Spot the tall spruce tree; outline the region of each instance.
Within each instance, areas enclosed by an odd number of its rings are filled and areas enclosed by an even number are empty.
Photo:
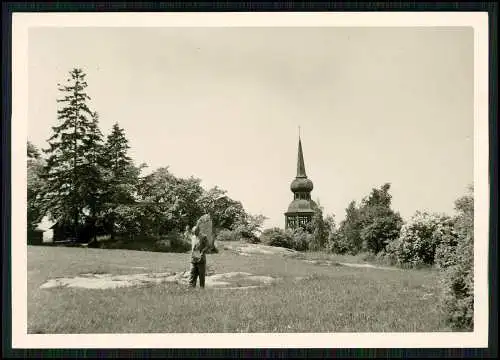
[[[105,165],[103,157],[104,150],[103,137],[102,133],[99,127],[99,114],[93,111],[89,125],[89,130],[87,135],[83,140],[84,150],[88,155],[83,169],[88,179],[88,186],[84,187],[85,192],[84,195],[86,204],[87,204],[89,213],[87,225],[90,227],[91,234],[95,240],[96,235],[95,228],[98,221],[103,210],[103,206],[105,187],[104,171]]]
[[[71,226],[74,236],[78,235],[77,231],[86,212],[95,211],[95,204],[96,182],[96,163],[98,147],[101,135],[97,125],[97,118],[88,107],[87,102],[90,98],[85,91],[88,85],[85,79],[86,75],[82,69],[74,68],[69,74],[66,85],[57,85],[62,94],[62,98],[56,100],[63,106],[57,110],[60,125],[52,127],[54,133],[48,140],[49,148],[43,151],[48,155],[46,167],[46,178],[48,189],[46,196],[46,205],[52,220],[58,221]]]
[[[102,158],[107,172],[106,181],[105,204],[105,222],[109,231],[111,232],[111,236],[114,237],[114,225],[117,219],[117,214],[116,209],[123,205],[133,203],[141,167],[135,167],[133,161],[128,155],[128,150],[130,147],[126,138],[124,129],[120,128],[119,124],[115,123],[112,128],[111,132],[108,136],[105,144]]]
[[[115,123],[110,134],[108,135],[105,147],[104,157],[108,168],[115,177],[121,178],[125,176],[133,165],[133,161],[127,154],[129,148],[128,141],[125,135],[124,129],[120,128],[118,123]]]

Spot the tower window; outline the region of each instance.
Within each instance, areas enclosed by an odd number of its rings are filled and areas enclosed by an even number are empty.
[[[294,194],[294,199],[310,200],[310,194],[305,192],[298,192]]]

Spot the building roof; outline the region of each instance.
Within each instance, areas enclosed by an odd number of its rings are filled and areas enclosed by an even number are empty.
[[[297,168],[297,173],[296,177],[299,178],[307,178],[304,161],[302,148],[300,136],[299,137],[298,151]]]
[[[311,192],[313,189],[313,182],[307,178],[305,167],[303,152],[302,148],[301,139],[299,135],[298,151],[297,164],[297,171],[296,178],[292,182],[290,186],[291,191],[295,193],[296,192]]]
[[[314,213],[317,208],[317,204],[312,200],[298,199],[294,199],[290,204],[286,213],[286,214],[305,213]]]

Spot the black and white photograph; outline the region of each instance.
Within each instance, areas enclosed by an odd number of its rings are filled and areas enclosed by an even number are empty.
[[[480,13],[438,14],[304,14],[59,14],[41,13],[13,16],[12,208],[13,342],[26,347],[225,347],[240,346],[349,347],[435,347],[486,346],[488,337],[488,18]]]

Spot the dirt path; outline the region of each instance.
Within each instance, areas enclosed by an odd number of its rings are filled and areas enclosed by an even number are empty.
[[[385,270],[401,270],[401,269],[393,267],[386,267],[369,264],[365,264],[347,263],[339,263],[340,265],[345,266],[352,267],[365,268],[369,268]]]
[[[243,244],[237,243],[233,244],[229,243],[222,246],[226,250],[230,250],[239,255],[246,256],[265,254],[263,255],[278,255],[294,257],[301,257],[301,253],[297,251],[281,247],[276,247],[259,244]],[[370,264],[366,264],[338,262],[330,260],[314,260],[304,259],[303,261],[317,265],[336,266],[342,266],[362,268],[369,268],[383,270],[401,270],[397,268],[380,266]]]

